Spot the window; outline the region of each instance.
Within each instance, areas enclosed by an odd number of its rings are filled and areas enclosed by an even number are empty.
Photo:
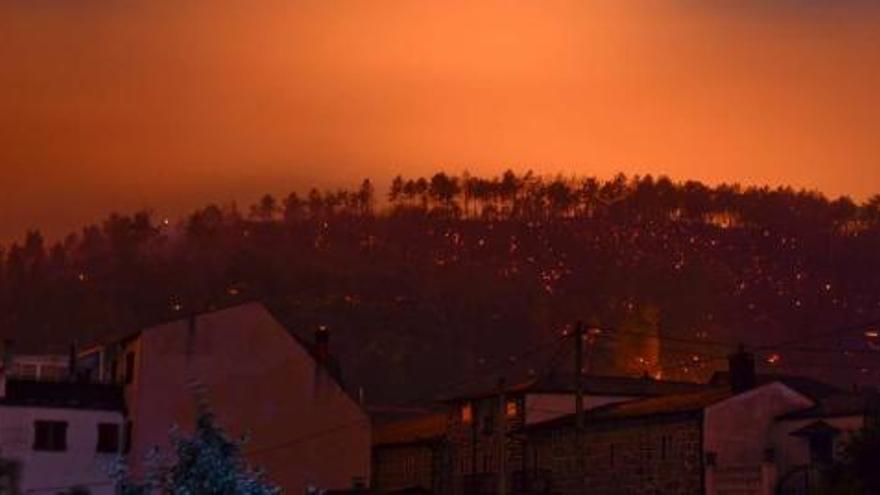
[[[125,423],[124,439],[123,444],[123,453],[126,454],[130,453],[132,444],[132,436],[133,424],[130,420]]]
[[[468,403],[461,406],[461,422],[467,424],[473,422],[473,409],[472,404]]]
[[[112,423],[100,423],[98,426],[98,438],[96,451],[100,453],[115,453],[119,452],[120,429],[118,424]]]
[[[34,421],[34,439],[33,450],[38,451],[65,451],[67,447],[66,436],[68,424],[63,421]]]
[[[811,460],[815,463],[824,464],[830,464],[833,460],[833,438],[831,435],[823,434],[814,435],[809,438],[809,444]]]
[[[133,383],[134,379],[135,367],[135,356],[133,352],[128,352],[125,357],[125,370],[124,383],[129,384]]]
[[[661,460],[666,460],[669,453],[669,448],[670,438],[665,435],[661,437],[660,454]]]
[[[609,445],[609,464],[612,469],[615,465],[615,446],[613,443]]]
[[[506,403],[506,414],[508,418],[515,418],[518,414],[518,405],[515,400],[511,400]]]

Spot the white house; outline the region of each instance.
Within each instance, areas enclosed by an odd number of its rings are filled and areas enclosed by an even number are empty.
[[[46,382],[12,379],[7,380],[0,370],[0,470],[0,492],[31,494],[58,494],[71,493],[114,494],[114,484],[109,475],[111,466],[123,447],[123,402],[120,388],[114,386],[67,382]]]

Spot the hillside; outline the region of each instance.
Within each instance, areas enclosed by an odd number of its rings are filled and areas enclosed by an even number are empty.
[[[38,230],[1,251],[0,326],[20,349],[63,349],[72,339],[82,343],[113,336],[180,314],[251,299],[264,300],[291,329],[329,328],[350,387],[364,387],[371,401],[390,402],[421,396],[445,383],[495,371],[491,367],[531,349],[544,350],[526,364],[511,361],[510,366],[541,369],[560,355],[551,344],[571,321],[580,319],[602,331],[591,336],[590,371],[700,379],[722,363],[720,359],[736,341],[757,347],[764,364],[781,372],[820,373],[844,382],[878,382],[880,366],[871,353],[878,342],[871,323],[880,319],[880,196],[860,205],[846,198],[831,200],[812,192],[727,185],[711,188],[697,182],[675,183],[663,178],[619,176],[612,180],[544,178],[510,172],[499,178],[457,177],[439,173],[431,178],[395,179],[384,200],[368,180],[356,191],[311,191],[303,198],[294,193],[282,200],[267,196],[243,213],[234,206],[210,205],[177,222],[153,218],[149,212],[110,216],[100,225],[89,226],[59,243],[47,246]]]

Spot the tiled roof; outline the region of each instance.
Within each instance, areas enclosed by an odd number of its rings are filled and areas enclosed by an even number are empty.
[[[53,408],[107,410],[124,411],[125,405],[121,386],[116,385],[70,382],[52,382],[9,379],[6,384],[6,394],[0,401],[0,405],[7,406],[40,407]]]
[[[714,387],[696,391],[645,398],[612,404],[596,408],[585,412],[585,421],[591,422],[637,418],[665,414],[672,414],[694,412],[700,411],[733,395],[729,387]],[[575,417],[573,414],[536,424],[530,428],[542,428],[565,425],[573,423]]]
[[[596,409],[589,415],[593,419],[620,419],[662,414],[667,414],[698,411],[729,398],[734,395],[728,387],[706,389],[701,391],[647,398],[613,404]]]
[[[445,435],[447,420],[447,413],[430,413],[408,419],[395,421],[374,426],[373,431],[373,446],[414,443],[435,440]]]
[[[602,396],[647,397],[697,391],[705,389],[707,385],[691,382],[680,382],[660,380],[644,377],[609,376],[587,375],[582,378],[582,390],[587,395]],[[573,374],[554,374],[526,378],[507,386],[504,390],[508,393],[575,393],[575,379]],[[493,386],[487,383],[477,384],[450,397],[441,400],[448,402],[492,396],[498,393],[497,385]]]
[[[843,392],[823,398],[817,401],[816,407],[805,410],[787,414],[779,418],[781,419],[793,419],[820,418],[862,415],[868,412],[872,395],[869,393]]]
[[[834,427],[823,421],[819,420],[809,424],[797,430],[790,433],[791,436],[804,437],[808,437],[824,435],[836,436],[842,431],[838,428]]]
[[[777,374],[760,374],[756,376],[757,385],[762,385],[774,382],[779,382],[812,399],[817,400],[841,393],[841,389],[827,383],[808,377],[795,375]],[[716,386],[729,385],[730,381],[730,377],[729,372],[723,371],[714,373],[709,383]]]

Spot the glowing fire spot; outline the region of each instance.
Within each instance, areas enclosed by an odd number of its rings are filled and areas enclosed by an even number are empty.
[[[781,355],[775,353],[767,357],[766,362],[771,365],[775,365],[778,364],[781,360]]]

